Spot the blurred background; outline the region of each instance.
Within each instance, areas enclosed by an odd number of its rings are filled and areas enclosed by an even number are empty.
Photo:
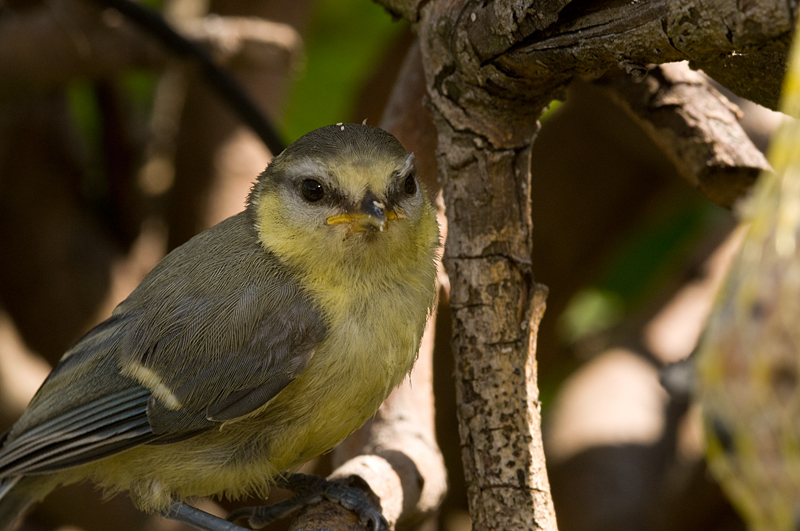
[[[737,245],[734,214],[709,202],[683,181],[660,151],[600,88],[576,82],[564,103],[553,102],[533,149],[534,274],[551,289],[537,350],[549,473],[561,531],[606,530],[731,530],[744,528],[705,469],[698,415],[681,396],[668,395],[659,382],[663,367],[686,357],[694,348],[719,279]],[[164,254],[200,231],[241,210],[250,185],[270,160],[270,153],[205,84],[193,66],[170,57],[156,43],[127,26],[117,12],[79,1],[0,0],[0,428],[5,429],[17,418],[49,370],[71,343],[107,316]],[[379,123],[407,51],[414,41],[410,28],[367,0],[177,0],[142,3],[159,10],[185,33],[198,39],[233,73],[276,126],[287,144],[313,128],[339,122]],[[55,492],[28,517],[24,530],[178,529],[181,525],[138,513],[124,495],[102,503],[102,495],[89,485],[74,485]],[[437,517],[422,528],[458,531],[469,529],[455,410],[446,293],[438,314],[434,377],[437,434],[449,474],[450,491]],[[762,150],[782,117],[746,101],[739,101],[748,133]],[[331,469],[324,456],[306,468],[324,474]],[[438,189],[432,168],[423,175],[432,191]]]

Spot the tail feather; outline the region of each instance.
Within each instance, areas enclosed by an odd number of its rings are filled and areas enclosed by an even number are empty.
[[[42,492],[43,488],[36,488],[42,483],[39,477],[27,477],[18,476],[14,477],[0,479],[0,531],[7,531],[15,527],[15,524],[19,519],[33,504],[41,499],[47,492]],[[50,489],[43,489],[46,491]]]

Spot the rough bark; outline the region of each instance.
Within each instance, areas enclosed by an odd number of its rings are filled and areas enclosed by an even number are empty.
[[[541,438],[535,355],[536,330],[544,309],[545,289],[534,283],[531,270],[530,145],[538,126],[536,119],[552,96],[532,91],[527,83],[505,77],[495,71],[485,72],[463,45],[467,35],[460,21],[464,12],[442,3],[425,10],[418,26],[435,122],[439,131],[438,158],[449,229],[444,261],[451,281],[451,301],[456,359],[456,386],[462,453],[473,529],[556,529],[556,524],[545,467]],[[510,84],[513,90],[498,90]]]
[[[790,3],[752,2],[743,7],[736,1],[661,0],[642,2],[571,2],[564,0],[531,0],[512,2],[477,2],[466,0],[381,0],[389,10],[414,22],[421,42],[431,104],[438,131],[439,168],[450,230],[444,262],[450,275],[461,439],[473,529],[556,529],[541,445],[534,356],[536,324],[544,309],[544,292],[534,281],[530,265],[531,235],[529,154],[541,111],[575,77],[594,79],[617,67],[640,79],[647,74],[647,64],[687,60],[711,64],[721,55],[757,53],[767,46],[781,51],[787,44],[798,6]],[[742,190],[740,174],[730,187],[726,178],[715,199],[730,203]],[[698,181],[700,187],[714,180],[715,173],[707,151],[704,157],[693,157],[693,162],[712,167],[709,178]],[[781,65],[765,75],[770,84],[784,74]],[[746,161],[744,175],[761,164]],[[673,154],[680,156],[679,142],[672,142]],[[722,175],[730,163],[724,161]]]
[[[562,0],[530,0],[490,3],[457,1],[425,3],[420,0],[379,0],[389,10],[419,24],[424,12],[432,10],[434,5],[447,4],[447,9],[460,15],[449,19],[457,21],[461,34],[460,52],[471,54],[485,77],[492,71],[506,74],[517,80],[535,80],[539,88],[554,90],[576,76],[594,78],[613,67],[619,67],[632,72],[642,71],[647,64],[689,60],[699,67],[708,67],[712,76],[723,73],[721,82],[737,93],[774,108],[785,68],[785,55],[798,9],[797,3],[756,0],[744,4],[735,0],[651,0],[647,2],[629,2],[606,0],[590,3]],[[736,75],[742,72],[753,73],[755,64],[760,66],[756,84],[751,76]],[[437,19],[435,32],[449,31],[445,23]],[[497,90],[510,89],[513,85],[501,84]]]
[[[730,208],[737,199],[745,195],[762,171],[769,171],[770,167],[764,156],[753,144],[739,124],[740,111],[709,84],[701,74],[691,71],[685,63],[672,63],[651,68],[644,80],[633,81],[630,76],[617,73],[600,78],[596,83],[609,89],[612,96],[630,115],[671,160],[683,178],[707,197],[719,205]]]
[[[543,311],[546,290],[533,282],[530,269],[529,146],[516,149],[493,149],[475,132],[456,132],[439,114],[439,159],[449,230],[444,262],[451,279],[451,307],[454,331],[453,346],[456,353],[456,387],[462,451],[473,529],[556,529],[545,468],[541,439],[535,355],[536,330]]]

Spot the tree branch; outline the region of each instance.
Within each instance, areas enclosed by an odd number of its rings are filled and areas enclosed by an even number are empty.
[[[746,193],[762,171],[770,171],[770,167],[762,153],[755,147],[739,124],[740,111],[706,82],[703,76],[690,70],[685,63],[672,63],[651,68],[645,79],[638,81],[627,75],[611,74],[600,78],[595,84],[606,88],[612,97],[638,124],[673,162],[682,177],[712,201],[727,208]]]
[[[647,2],[599,1],[591,3],[561,0],[525,0],[511,3],[453,2],[450,8],[458,12],[460,16],[437,21],[437,32],[459,36],[459,51],[463,73],[474,84],[484,87],[486,83],[497,84],[497,94],[525,86],[525,80],[534,81],[540,92],[555,91],[575,77],[594,78],[615,66],[631,71],[642,70],[645,65],[688,60],[698,67],[708,67],[710,74],[738,94],[774,108],[785,69],[785,55],[798,11],[797,3],[756,0],[743,6],[737,0],[651,0]],[[429,3],[399,0],[378,0],[388,9],[416,22]],[[759,63],[759,85],[770,89],[752,89],[753,79],[738,74],[754,71],[753,63],[764,56],[771,60]],[[440,79],[442,85],[450,75],[461,75],[453,72]]]
[[[477,66],[468,56],[460,55],[463,34],[440,30],[455,27],[461,13],[438,3],[426,11],[418,27],[438,135],[438,158],[449,228],[444,261],[451,279],[451,299],[456,357],[456,382],[462,450],[473,529],[556,529],[542,449],[535,356],[535,340],[538,323],[544,310],[545,288],[534,283],[530,269],[530,147],[544,99],[511,97],[498,98],[492,85],[475,86],[467,82]]]
[[[108,78],[132,67],[160,70],[176,60],[154,40],[133,27],[114,11],[98,9],[80,1],[65,0],[0,18],[0,94],[0,100],[31,96],[62,86],[74,78],[84,76],[97,79]],[[291,26],[255,19],[231,17],[209,17],[182,28],[183,32],[208,49],[219,62],[234,62],[239,67],[266,69],[283,68],[296,61],[301,51],[301,41],[296,31]]]

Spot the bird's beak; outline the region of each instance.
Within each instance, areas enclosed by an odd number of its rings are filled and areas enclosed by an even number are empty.
[[[345,223],[349,224],[351,232],[381,232],[387,230],[389,222],[403,217],[402,213],[394,210],[387,210],[385,204],[378,199],[373,192],[368,191],[364,196],[356,212],[348,212],[335,215],[326,220],[329,225],[333,225]]]

